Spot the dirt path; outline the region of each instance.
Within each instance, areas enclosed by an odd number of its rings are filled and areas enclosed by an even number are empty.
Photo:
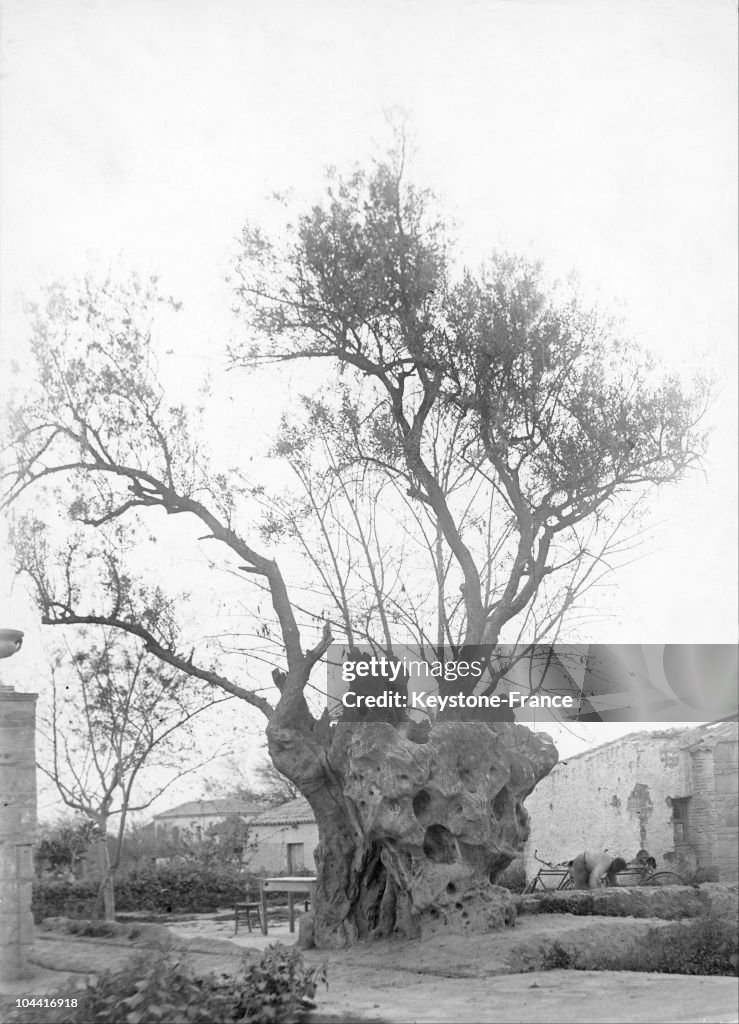
[[[693,978],[684,976],[605,972],[576,972],[560,971],[492,976],[487,978],[465,979],[394,973],[364,972],[359,978],[345,969],[332,969],[330,992],[320,995],[320,1012],[344,1021],[350,1015],[397,1024],[435,1024],[452,1021],[456,1024],[537,1024],[567,1022],[578,1024],[693,1024],[700,1022],[737,1022],[737,980],[733,978]]]
[[[583,1024],[620,1024],[624,1022],[737,1022],[738,983],[735,978],[703,978],[635,973],[557,971],[518,973],[539,963],[540,948],[556,939],[568,949],[589,948],[602,943],[612,950],[631,945],[636,937],[665,922],[628,918],[586,918],[569,915],[540,915],[520,918],[514,932],[499,932],[476,936],[473,943],[459,936],[437,937],[423,943],[386,943],[331,953],[329,961],[330,989],[320,997],[320,1011],[339,1016],[351,1014],[403,1024],[436,1024],[443,1021],[466,1022],[579,1022]],[[306,953],[307,960],[321,962],[321,953]]]
[[[441,974],[445,977],[471,978],[514,973],[536,968],[540,961],[540,948],[557,940],[569,949],[588,948],[602,944],[614,952],[627,947],[653,927],[665,926],[667,922],[651,919],[586,917],[564,914],[540,914],[520,917],[513,931],[508,930],[477,935],[472,939],[455,935],[439,935],[423,942],[391,941],[332,952],[330,965],[361,969],[371,968],[381,972],[388,969],[415,974]],[[308,952],[305,958],[321,960],[321,953]]]
[[[425,942],[387,942],[324,953],[312,950],[304,955],[308,963],[328,962],[329,990],[319,990],[317,1021],[367,1020],[409,1024],[520,1022],[576,1022],[582,1024],[737,1022],[738,987],[736,978],[712,978],[632,973],[556,971],[527,973],[539,963],[541,947],[555,940],[572,950],[606,944],[611,949],[629,946],[637,937],[661,922],[649,919],[588,917],[540,914],[520,918],[515,930],[476,936],[473,941],[459,936],[438,936]],[[35,943],[34,962],[46,970],[43,977],[54,979],[51,969],[78,977],[122,964],[145,951],[106,941],[48,934]],[[237,971],[244,954],[258,955],[259,948],[240,947],[206,934],[190,939],[188,954],[198,971]]]

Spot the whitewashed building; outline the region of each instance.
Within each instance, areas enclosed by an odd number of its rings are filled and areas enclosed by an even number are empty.
[[[199,843],[209,840],[226,842],[233,839],[234,829],[239,826],[243,847],[239,861],[244,869],[264,874],[291,874],[312,873],[315,869],[314,851],[318,841],[318,828],[308,801],[301,797],[272,807],[234,797],[206,800],[189,801],[153,817],[154,832],[159,860],[166,861],[177,857],[181,851],[197,849]]]
[[[251,825],[249,837],[250,851],[248,865],[250,870],[271,874],[298,874],[315,871],[314,851],[318,843],[318,829],[313,812],[307,800],[301,797],[265,811],[255,817]]]
[[[174,848],[185,842],[196,843],[219,831],[225,824],[239,822],[249,826],[254,818],[266,809],[264,802],[246,800],[236,797],[215,798],[189,801],[153,816],[155,839],[158,845],[168,843]]]
[[[523,855],[527,879],[532,877],[541,865],[534,856],[556,863],[573,858],[585,849],[603,849],[630,860],[639,849],[647,849],[657,860],[658,868],[672,870],[691,878],[737,882],[739,874],[739,744],[735,719],[692,728],[633,733],[594,749],[565,759],[539,784],[525,802],[531,817],[531,832]]]

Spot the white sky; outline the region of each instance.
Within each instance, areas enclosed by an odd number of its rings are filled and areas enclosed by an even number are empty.
[[[229,295],[223,280],[244,217],[262,212],[269,192],[289,188],[310,197],[325,166],[365,159],[383,136],[382,108],[397,104],[409,110],[417,147],[416,176],[436,189],[457,221],[470,260],[499,242],[543,256],[555,270],[578,269],[589,292],[622,303],[634,332],[672,365],[708,362],[720,373],[720,389],[711,417],[715,430],[705,471],[654,504],[661,525],[642,560],[625,570],[603,595],[592,641],[725,642],[735,640],[737,614],[736,365],[736,17],[732,0],[281,0],[2,0],[1,199],[2,359],[11,357],[22,329],[16,299],[45,279],[65,277],[111,260],[162,274],[169,291],[185,301],[174,353],[187,380],[220,367],[213,355],[229,335]],[[38,633],[33,614],[17,591],[0,588],[2,623]],[[241,381],[244,414],[258,417],[263,406]],[[19,686],[21,665],[2,669]],[[270,405],[283,396],[277,377]]]

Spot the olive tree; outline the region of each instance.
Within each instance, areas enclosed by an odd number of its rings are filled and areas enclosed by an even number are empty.
[[[509,631],[550,636],[622,539],[630,508],[661,486],[676,483],[701,457],[707,388],[664,373],[604,317],[529,261],[497,253],[478,269],[461,266],[432,196],[407,182],[402,145],[382,161],[343,178],[331,174],[323,198],[273,237],[250,225],[244,230],[233,279],[241,335],[228,351],[232,370],[247,375],[262,364],[323,364],[322,385],[289,408],[273,454],[292,465],[298,486],[291,497],[270,503],[267,480],[251,480],[242,465],[224,469],[205,445],[189,412],[166,394],[156,377],[155,312],[166,302],[156,281],[85,282],[80,288],[55,286],[33,312],[33,348],[39,371],[35,387],[17,399],[11,418],[12,462],[7,471],[6,503],[17,506],[62,478],[75,497],[68,502],[68,543],[41,563],[33,553],[44,531],[26,531],[17,563],[33,579],[45,624],[103,624],[136,636],[146,651],[196,681],[220,687],[263,715],[273,765],[310,801],[319,827],[314,938],[321,946],[440,927],[462,930],[494,927],[511,912],[494,883],[528,835],[524,798],[557,760],[552,742],[515,723],[476,721],[462,709],[439,714],[420,737],[402,714],[392,723],[333,723],[312,705],[316,669],[336,636],[351,647],[367,637],[388,648],[396,628],[421,641],[496,644]],[[163,513],[195,520],[209,557],[242,578],[242,592],[269,601],[271,619],[240,644],[235,636],[226,659],[184,638],[175,598],[135,581],[125,545],[111,546],[106,537],[124,522],[154,522]],[[272,552],[277,541],[304,554],[306,570],[292,593]],[[238,667],[270,640],[262,655],[272,669],[257,686]]]

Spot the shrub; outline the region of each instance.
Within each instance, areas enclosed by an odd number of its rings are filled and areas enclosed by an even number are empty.
[[[244,898],[247,887],[256,888],[256,879],[227,868],[204,869],[194,865],[184,864],[145,869],[139,872],[117,876],[115,882],[116,910],[121,911],[148,911],[159,914],[183,912],[211,912],[219,907],[232,906],[237,901]],[[67,882],[41,879],[34,881],[32,907],[35,920],[39,921],[46,917],[90,917],[98,886],[92,882]]]
[[[163,866],[124,876],[116,880],[116,905],[119,910],[147,910],[158,913],[197,912],[209,912],[223,906],[232,906],[238,900],[243,898],[251,879],[233,869],[225,868],[204,869],[196,865],[183,864]]]
[[[305,967],[300,954],[296,949],[274,944],[267,949],[258,962],[248,967],[242,979],[236,978],[232,984],[233,1006],[238,1012],[233,1020],[254,1021],[292,1021],[300,1018],[301,1011],[313,1008],[318,983],[327,984],[326,966],[312,970]]]
[[[222,975],[197,976],[186,960],[160,955],[134,961],[121,971],[103,973],[84,989],[70,989],[56,994],[57,999],[77,999],[77,1006],[44,1010],[44,1024],[165,1024],[230,1024],[237,1021],[243,1024],[291,1024],[302,1019],[303,1013],[312,1008],[317,983],[325,980],[325,967],[317,971],[306,968],[298,951],[274,944],[266,950],[258,962],[243,961],[241,971],[233,977]],[[30,1024],[39,1020],[37,1008],[16,1009],[5,1017],[6,1024]]]
[[[541,969],[633,971],[695,975],[725,975],[736,976],[739,972],[739,937],[734,923],[730,919],[707,916],[692,922],[650,928],[645,936],[636,939],[627,951],[588,950],[569,949],[557,941],[541,949]]]
[[[68,917],[73,918],[90,917],[97,893],[97,884],[82,881],[68,882],[55,880],[35,879],[33,883],[32,896],[32,911],[36,923],[46,917]]]
[[[59,918],[45,918],[38,927],[43,930],[65,935],[107,939],[116,939],[123,942],[132,942],[137,940],[144,946],[165,949],[172,945],[172,935],[169,929],[163,924],[112,922]]]
[[[546,970],[573,969],[592,970],[597,968],[581,966],[577,963],[579,954],[574,952],[563,946],[561,942],[556,940],[549,946],[545,947],[541,947],[541,962],[540,969]]]
[[[510,892],[518,894],[523,893],[526,883],[526,877],[522,858],[517,858],[497,877],[496,884],[507,888]]]

